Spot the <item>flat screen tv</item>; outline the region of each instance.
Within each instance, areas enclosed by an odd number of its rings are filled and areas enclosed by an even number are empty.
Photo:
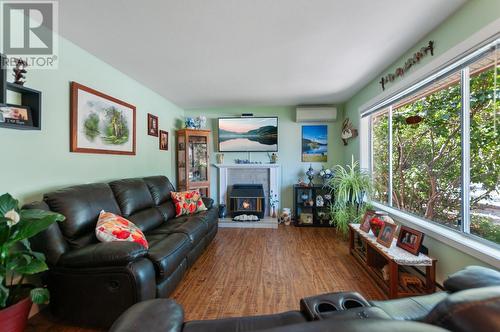
[[[278,152],[278,117],[233,117],[231,118],[218,118],[218,143],[220,152]]]

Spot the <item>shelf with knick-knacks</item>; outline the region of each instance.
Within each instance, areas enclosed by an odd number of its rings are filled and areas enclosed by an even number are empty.
[[[298,184],[294,186],[294,221],[295,226],[304,227],[330,227],[330,206],[333,202],[333,198],[328,188],[325,188],[321,185],[302,185]]]
[[[6,66],[0,65],[0,128],[6,128],[24,130],[41,130],[41,98],[42,94],[40,91],[24,86],[24,74],[26,71],[22,66],[20,70],[17,66],[14,70],[16,77],[17,83],[7,82],[7,70]],[[0,53],[0,60],[3,64],[7,63],[6,57]],[[9,93],[14,98],[8,98]],[[12,101],[7,99],[14,99]]]

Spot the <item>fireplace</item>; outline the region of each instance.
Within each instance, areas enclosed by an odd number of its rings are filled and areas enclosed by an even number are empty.
[[[265,197],[263,185],[259,184],[236,184],[233,185],[229,195],[231,216],[234,218],[241,215],[252,215],[256,216],[260,219],[264,218],[265,206]]]

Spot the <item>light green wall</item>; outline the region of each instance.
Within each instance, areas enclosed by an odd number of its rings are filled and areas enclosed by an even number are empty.
[[[24,202],[40,199],[43,193],[53,189],[71,185],[131,177],[163,174],[174,179],[175,172],[173,146],[170,141],[170,151],[160,151],[158,147],[158,138],[146,135],[147,116],[148,112],[159,116],[160,129],[168,130],[173,138],[175,119],[183,117],[184,111],[159,95],[68,41],[61,38],[59,42],[59,66],[57,70],[28,70],[26,86],[42,91],[42,131],[25,131],[0,128],[0,141],[3,147],[1,158],[3,171],[0,177],[0,192],[9,192]],[[70,81],[75,81],[132,104],[136,106],[137,138],[137,156],[102,155],[96,154],[69,153]]]
[[[304,177],[304,172],[308,169],[310,163],[305,163],[301,162],[301,128],[303,124],[295,122],[295,107],[264,107],[242,108],[234,107],[232,108],[200,109],[186,111],[186,116],[194,117],[200,115],[206,115],[208,126],[212,131],[213,140],[210,148],[211,162],[212,164],[216,162],[217,145],[217,118],[228,116],[239,116],[243,113],[252,113],[256,116],[278,116],[279,120],[278,147],[279,164],[281,164],[282,180],[281,207],[293,207],[293,191],[292,187],[297,181],[299,177]],[[340,132],[341,124],[339,120],[328,124],[328,161],[325,165],[325,167],[339,163],[343,160],[342,149],[342,143],[340,137]],[[266,153],[253,152],[253,153],[226,153],[224,155],[224,163],[234,163],[234,159],[238,158],[243,159],[250,159],[254,161],[270,162]],[[217,169],[211,165],[211,195],[215,200],[218,196],[217,185]],[[312,163],[314,169],[317,170],[321,169],[321,163]]]
[[[388,68],[381,68],[381,72],[376,79],[371,81],[345,104],[345,117],[349,117],[353,123],[355,128],[359,128],[359,108],[382,92],[379,82],[379,76],[392,72],[416,51],[430,40],[435,40],[435,56],[424,58],[417,67],[421,67],[472,35],[479,30],[500,17],[500,0],[470,0],[462,7],[437,28],[426,36]],[[424,244],[429,247],[430,252],[438,259],[437,279],[441,281],[449,274],[467,265],[487,265],[475,258],[427,236]],[[359,160],[359,138],[343,149],[344,161],[348,162],[352,154]],[[389,85],[397,84],[397,81]]]

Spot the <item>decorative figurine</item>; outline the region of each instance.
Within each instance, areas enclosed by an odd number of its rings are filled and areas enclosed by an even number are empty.
[[[299,178],[298,181],[297,185],[298,184],[300,186],[306,186],[306,184],[303,178]]]
[[[199,116],[194,119],[194,127],[197,129],[205,128],[207,119],[206,118],[205,116]]]
[[[316,206],[319,207],[323,207],[324,205],[324,200],[322,196],[321,195],[317,195],[316,200]]]
[[[190,117],[186,117],[185,120],[185,127],[188,129],[196,129],[196,124],[194,119]]]
[[[343,123],[343,125],[341,135],[342,140],[344,145],[348,145],[348,139],[354,138],[358,136],[358,130],[353,128],[353,126],[349,119],[350,118],[346,118]]]
[[[304,191],[301,195],[301,198],[303,202],[307,201],[309,197],[309,195],[305,192]]]
[[[269,153],[267,154],[269,158],[271,164],[275,164],[277,162],[278,158],[277,154],[275,153],[269,154]]]
[[[321,178],[322,178],[324,184],[327,180],[328,180],[333,177],[333,171],[331,169],[327,168],[325,169],[323,165],[322,168],[318,173]]]
[[[216,155],[217,163],[219,164],[223,164],[224,160],[224,155],[223,153],[219,153]]]
[[[26,77],[27,76],[23,75],[27,73],[26,66],[27,68],[27,62],[26,62],[20,58],[17,60],[15,68],[13,69],[14,73],[13,75],[14,77],[14,83],[19,85],[23,85],[26,81]]]
[[[313,186],[314,170],[312,167],[312,164],[310,164],[310,166],[307,172],[306,173],[307,178],[308,176],[309,182],[309,186]]]

